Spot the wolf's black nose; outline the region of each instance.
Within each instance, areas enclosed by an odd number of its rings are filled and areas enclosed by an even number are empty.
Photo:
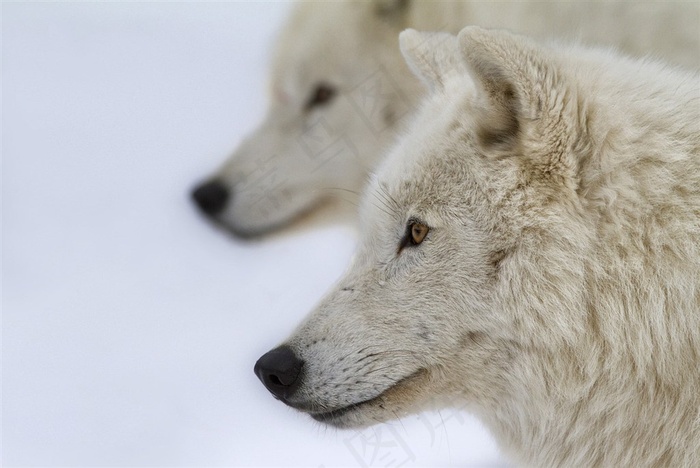
[[[192,198],[202,211],[208,215],[212,216],[220,213],[224,209],[229,198],[229,192],[226,186],[221,182],[217,180],[214,180],[204,183],[195,188],[192,193]]]
[[[257,362],[254,367],[254,372],[270,392],[278,399],[284,400],[290,396],[298,386],[300,373],[304,362],[298,358],[289,346],[280,346],[263,355]]]

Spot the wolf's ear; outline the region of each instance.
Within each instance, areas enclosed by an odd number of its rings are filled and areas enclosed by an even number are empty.
[[[411,29],[405,29],[399,36],[400,49],[407,63],[415,75],[428,85],[429,89],[443,88],[447,77],[454,73],[464,72],[465,68],[460,55],[457,38],[449,33],[439,33],[421,32]]]
[[[486,101],[483,115],[480,116],[481,128],[479,134],[480,141],[485,147],[509,149],[519,140],[525,123],[538,120],[550,97],[556,92],[554,82],[556,75],[556,70],[547,50],[528,38],[500,30],[489,30],[472,26],[463,29],[458,36],[461,53],[473,78]]]
[[[397,16],[402,14],[408,10],[411,2],[411,0],[373,0],[374,9],[377,15],[384,17],[388,17]]]

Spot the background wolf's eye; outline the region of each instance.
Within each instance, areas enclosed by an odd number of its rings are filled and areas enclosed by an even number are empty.
[[[305,107],[308,110],[321,105],[326,104],[334,97],[336,93],[334,88],[326,84],[321,84],[316,87],[307,103]]]
[[[422,243],[430,229],[427,225],[421,223],[415,220],[410,220],[407,224],[405,233],[398,248],[398,254],[407,246],[416,246]]]

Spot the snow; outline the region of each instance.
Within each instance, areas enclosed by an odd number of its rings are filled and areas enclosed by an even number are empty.
[[[4,466],[413,466],[423,465],[499,466],[504,464],[490,436],[472,415],[452,409],[415,416],[362,431],[341,431],[323,426],[275,401],[251,372],[256,358],[283,340],[343,271],[354,249],[356,234],[351,223],[323,223],[319,218],[257,242],[237,241],[204,221],[188,200],[191,187],[215,168],[262,117],[265,107],[265,73],[271,40],[290,7],[287,3],[161,2],[44,3],[2,4],[2,410],[2,462]]]

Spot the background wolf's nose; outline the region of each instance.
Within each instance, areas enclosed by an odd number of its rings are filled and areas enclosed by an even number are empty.
[[[294,391],[298,385],[300,373],[304,362],[298,358],[289,346],[280,346],[263,355],[257,362],[254,367],[254,372],[270,392],[277,398],[283,400],[290,396]]]
[[[229,192],[226,186],[218,180],[213,180],[202,184],[195,188],[192,193],[192,198],[201,210],[205,213],[212,216],[222,212],[229,198]]]

